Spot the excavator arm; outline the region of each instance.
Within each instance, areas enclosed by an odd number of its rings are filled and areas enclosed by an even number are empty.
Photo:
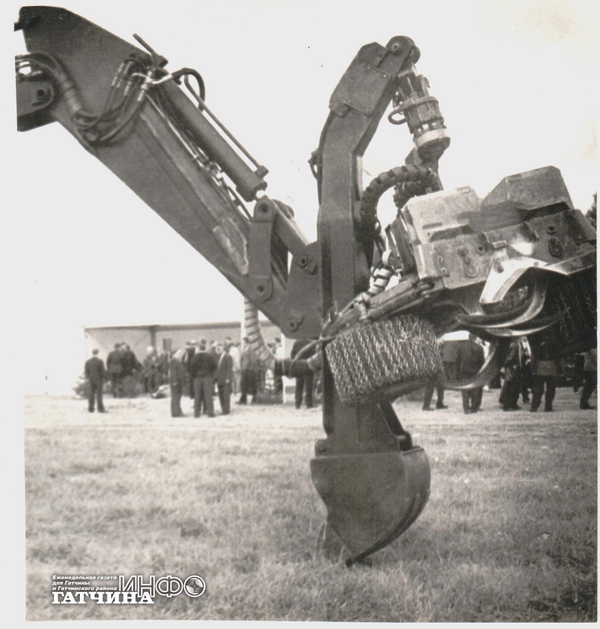
[[[22,30],[29,54],[17,58],[18,130],[27,130],[55,121],[62,125],[88,150],[124,182],[228,279],[243,295],[259,305],[261,311],[291,337],[318,336],[320,329],[318,289],[298,291],[303,300],[289,300],[289,259],[301,262],[309,243],[294,221],[291,208],[264,195],[266,168],[259,165],[215,117],[205,103],[202,77],[189,68],[172,74],[166,70],[167,61],[138,39],[147,50],[137,48],[86,20],[63,9],[48,7],[23,7],[17,27]],[[310,284],[318,285],[315,274],[308,274]]]
[[[443,191],[437,162],[450,144],[437,99],[430,95],[428,81],[415,70],[421,52],[408,37],[393,37],[386,46],[374,43],[362,47],[333,92],[318,148],[309,160],[318,185],[318,242],[308,242],[294,221],[292,208],[265,195],[267,172],[229,132],[207,105],[202,77],[194,70],[167,71],[167,61],[136,35],[138,48],[63,8],[24,7],[15,28],[23,31],[28,53],[15,59],[19,131],[57,121],[133,190],[245,296],[253,331],[257,328],[257,308],[290,338],[311,338],[318,351],[315,358],[278,361],[274,368],[287,376],[322,368],[324,438],[317,443],[311,465],[312,479],[328,510],[324,542],[327,552],[352,564],[391,542],[418,517],[429,497],[430,474],[427,458],[402,425],[391,403],[398,395],[421,387],[442,370],[437,338],[446,332],[465,329],[490,342],[492,350],[481,372],[468,382],[446,383],[457,388],[477,387],[490,380],[501,366],[512,337],[527,336],[533,347],[551,347],[554,354],[591,348],[596,344],[595,231],[581,213],[574,209],[559,171],[550,167],[505,178],[486,198],[480,200],[471,188]],[[407,126],[415,145],[401,166],[379,175],[363,190],[360,161],[390,103],[389,123]],[[384,229],[377,218],[377,204],[384,193],[393,188],[397,217]],[[260,333],[252,336],[260,351]]]

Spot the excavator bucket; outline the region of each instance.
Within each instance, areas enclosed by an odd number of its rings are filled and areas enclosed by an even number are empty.
[[[407,451],[364,454],[344,454],[316,458],[311,461],[311,470],[313,482],[327,509],[327,520],[325,532],[324,547],[330,557],[339,558],[349,564],[354,563],[388,544],[406,530],[422,511],[428,499],[430,490],[430,468],[425,452],[420,446]]]
[[[327,439],[317,443],[316,458],[311,461],[313,483],[324,502],[328,513],[324,546],[327,554],[350,563],[356,562],[393,541],[415,521],[428,500],[430,484],[430,469],[424,450],[414,444],[410,435],[402,426],[390,401],[399,395],[425,386],[442,368],[441,357],[433,328],[425,321],[413,316],[398,316],[390,319],[361,323],[340,333],[325,348],[325,386],[332,379],[334,385],[325,387],[324,423]]]
[[[355,326],[336,337],[318,357],[320,366],[324,362],[328,368],[324,376],[324,426],[328,438],[316,443],[316,456],[311,462],[311,472],[314,485],[326,505],[327,516],[323,546],[328,557],[354,563],[390,543],[410,526],[422,511],[428,499],[430,486],[430,468],[424,449],[414,445],[410,434],[403,429],[390,401],[399,395],[425,386],[442,368],[440,352],[433,330],[429,324],[413,316],[404,316]],[[308,360],[285,360],[280,367],[281,376],[300,377],[313,373]],[[261,337],[256,308],[247,303],[246,325],[250,337]],[[385,337],[388,360],[376,360]]]

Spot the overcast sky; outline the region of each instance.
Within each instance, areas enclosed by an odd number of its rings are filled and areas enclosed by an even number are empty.
[[[317,200],[314,180],[306,162],[318,142],[331,92],[360,47],[375,40],[384,45],[394,35],[409,35],[422,51],[418,69],[430,79],[431,93],[438,98],[453,142],[441,161],[441,177],[446,188],[470,185],[482,197],[507,175],[547,165],[560,167],[576,207],[587,211],[597,188],[598,172],[595,119],[598,66],[598,2],[594,0],[501,0],[416,2],[377,0],[366,2],[292,0],[129,2],[67,0],[57,3],[133,43],[132,33],[137,33],[169,60],[168,68],[195,67],[205,78],[208,105],[269,172],[267,194],[293,206],[302,229],[313,239],[316,234]],[[18,320],[33,336],[46,366],[56,360],[63,347],[72,354],[83,325],[185,322],[238,319],[243,311],[241,299],[234,289],[181,238],[57,124],[21,134],[11,132],[9,169],[12,186],[5,237],[16,290]],[[389,125],[384,119],[364,161],[365,185],[380,172],[401,164],[412,145],[406,128]],[[10,22],[17,20],[19,4],[10,1],[3,6]],[[12,53],[24,52],[21,33],[12,34]]]

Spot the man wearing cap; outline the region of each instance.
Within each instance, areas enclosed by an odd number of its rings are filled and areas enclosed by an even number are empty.
[[[205,339],[202,339],[197,351],[194,355],[191,364],[191,375],[193,380],[194,400],[194,415],[197,419],[201,414],[204,407],[209,417],[215,417],[212,394],[213,396],[214,377],[217,367],[216,361],[212,353],[207,350],[207,343]]]
[[[84,368],[85,376],[87,378],[89,386],[88,403],[88,412],[94,412],[95,403],[97,402],[98,412],[105,413],[106,411],[104,407],[102,397],[105,372],[105,366],[103,360],[99,358],[97,349],[92,350],[92,357],[86,361]]]

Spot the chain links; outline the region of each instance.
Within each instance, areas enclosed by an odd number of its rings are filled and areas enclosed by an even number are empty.
[[[433,377],[442,370],[441,355],[432,326],[426,321],[411,314],[378,321],[360,323],[351,329],[339,334],[325,349],[338,394],[345,404],[355,405],[362,400],[384,395],[398,385],[410,381]]]

